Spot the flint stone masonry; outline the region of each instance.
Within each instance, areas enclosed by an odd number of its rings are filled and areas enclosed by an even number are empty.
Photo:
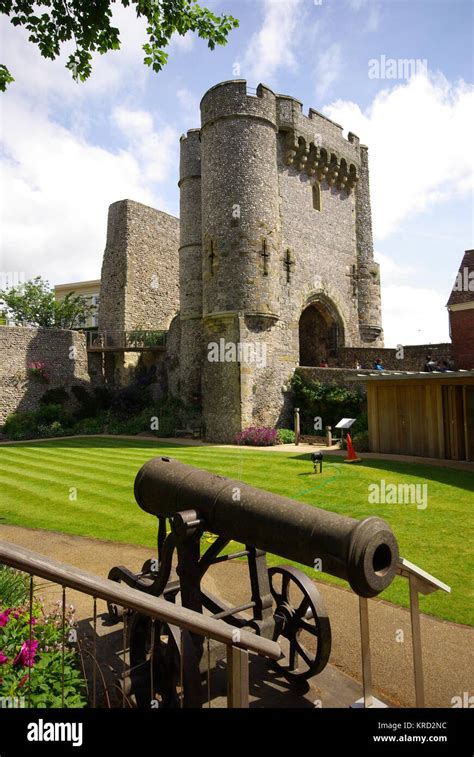
[[[255,95],[248,95],[246,81],[234,80],[211,87],[201,101],[201,128],[190,130],[181,140],[181,249],[180,253],[181,313],[180,389],[185,396],[201,391],[207,439],[229,442],[240,429],[253,425],[289,424],[291,417],[289,381],[300,359],[299,330],[301,315],[309,307],[317,309],[328,333],[321,340],[321,348],[334,351],[339,347],[383,346],[381,319],[379,270],[373,259],[367,150],[352,133],[345,140],[341,127],[312,109],[306,117],[297,99],[277,94],[260,84]],[[257,345],[266,349],[266,365],[249,362],[208,363],[208,344],[221,338],[228,342]],[[313,188],[316,183],[320,186],[321,210],[314,208]]]
[[[79,332],[55,329],[0,326],[0,425],[4,423],[7,416],[11,413],[19,411],[32,411],[38,409],[40,398],[49,389],[63,387],[67,390],[73,385],[88,384],[89,378],[85,335]],[[49,379],[48,383],[43,383],[28,374],[28,365],[34,362],[44,362]]]
[[[201,400],[206,439],[231,442],[237,432],[250,425],[287,425],[292,422],[289,381],[300,361],[300,345],[317,342],[311,365],[337,357],[339,348],[383,347],[379,272],[373,253],[367,149],[352,132],[345,139],[342,127],[311,108],[306,116],[299,101],[286,95],[278,95],[262,84],[250,95],[245,80],[233,80],[213,86],[202,98],[200,127],[189,130],[180,140],[180,204],[179,241],[177,219],[126,199],[111,206],[102,275],[99,327],[106,330],[168,329],[179,305],[179,313],[169,332],[166,358],[168,391],[194,406]],[[254,349],[265,361],[209,361],[209,344],[221,341]],[[133,367],[133,356],[104,355],[105,381],[120,383]],[[149,285],[158,278],[158,288]]]
[[[179,306],[178,248],[179,242],[179,219],[155,209],[127,199],[110,205],[106,246],[103,259],[99,311],[99,329],[110,331],[127,331],[135,329],[167,329]]]
[[[372,369],[376,359],[380,358],[385,369],[393,371],[423,371],[427,356],[431,355],[433,360],[441,364],[445,361],[449,362],[452,358],[452,345],[448,343],[438,343],[440,344],[412,345],[403,346],[403,357],[397,357],[399,350],[392,348],[364,348],[342,347],[338,350],[338,355],[329,360],[329,367],[353,368],[357,358],[363,368]]]

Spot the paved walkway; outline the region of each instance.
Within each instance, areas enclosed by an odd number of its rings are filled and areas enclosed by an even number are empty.
[[[273,697],[279,692],[285,696],[285,706],[314,706],[315,699],[321,699],[323,706],[347,706],[361,695],[360,645],[357,597],[351,591],[319,582],[319,587],[326,602],[332,626],[333,640],[331,663],[322,674],[314,679],[304,701],[294,695],[282,681],[264,682],[259,678],[253,689],[254,699],[261,696],[262,685],[273,687]],[[474,629],[422,615],[421,624],[424,654],[426,705],[430,707],[450,707],[452,698],[472,690]],[[409,611],[378,599],[369,602],[370,613],[373,678],[377,694],[386,701],[403,706],[414,706],[414,694]],[[122,564],[138,572],[144,560],[152,556],[152,550],[141,547],[45,531],[0,525],[0,539],[41,553],[106,577],[110,567]],[[246,563],[234,561],[215,565],[205,579],[206,589],[237,605],[248,601],[250,593]],[[90,619],[92,602],[89,597],[68,591],[68,601],[76,605],[78,620]],[[47,599],[57,599],[59,590],[55,586],[43,584],[40,592]],[[98,613],[104,612],[106,604],[99,601]],[[400,631],[403,631],[404,641],[399,643]]]

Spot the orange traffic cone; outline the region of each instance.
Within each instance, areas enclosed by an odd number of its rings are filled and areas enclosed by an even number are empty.
[[[356,462],[360,462],[361,458],[358,457],[354,449],[351,437],[348,432],[346,436],[348,454],[344,461],[350,463]]]

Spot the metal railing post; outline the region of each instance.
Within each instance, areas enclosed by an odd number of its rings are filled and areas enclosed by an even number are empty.
[[[249,708],[249,663],[248,650],[231,645],[227,645],[227,704],[228,708]]]
[[[359,596],[359,612],[360,624],[361,646],[362,668],[363,693],[364,705],[365,708],[371,707],[373,703],[372,676],[371,668],[370,645],[370,632],[369,627],[368,604],[367,598]]]
[[[412,644],[415,690],[416,706],[421,708],[425,706],[424,687],[424,679],[422,659],[422,648],[418,589],[416,576],[410,574],[409,578],[410,600],[410,610],[412,637]]]

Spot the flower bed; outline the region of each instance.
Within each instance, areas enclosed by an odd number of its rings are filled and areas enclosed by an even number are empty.
[[[234,441],[239,445],[262,446],[272,446],[280,442],[277,429],[264,427],[258,428],[250,427],[237,434]]]
[[[29,604],[25,599],[25,584],[23,575],[4,567],[1,572],[0,593],[0,696],[20,706],[43,707],[85,707],[84,681],[80,672],[78,654],[70,642],[77,638],[74,626],[74,608],[69,606],[63,623],[62,611],[59,601],[51,611],[46,611],[41,601],[34,599],[31,619]],[[11,605],[8,599],[15,597],[22,595],[22,604]]]

